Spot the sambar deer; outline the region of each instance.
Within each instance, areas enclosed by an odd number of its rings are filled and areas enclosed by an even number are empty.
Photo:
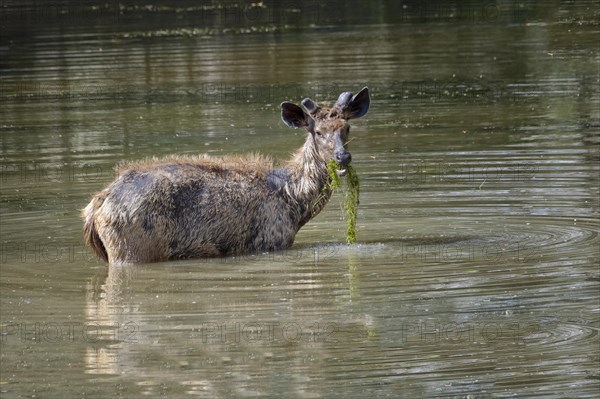
[[[84,238],[100,258],[111,264],[141,263],[191,258],[249,254],[290,248],[300,228],[321,211],[331,196],[330,181],[327,165],[331,159],[338,163],[338,174],[343,175],[352,158],[347,146],[349,131],[348,120],[361,117],[367,113],[370,103],[369,90],[365,87],[356,96],[349,92],[342,93],[332,108],[321,107],[307,97],[301,103],[304,108],[289,102],[281,103],[281,116],[286,125],[293,128],[305,128],[308,132],[304,145],[283,165],[275,167],[269,158],[256,155],[219,157],[201,156],[174,156],[125,164],[118,169],[119,177],[101,192],[97,193],[81,213],[84,220]]]

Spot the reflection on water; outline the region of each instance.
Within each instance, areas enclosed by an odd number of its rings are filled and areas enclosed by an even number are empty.
[[[253,396],[292,397],[596,397],[600,388],[598,366],[598,316],[599,108],[596,6],[593,2],[545,4],[502,2],[429,3],[413,2],[346,2],[335,14],[325,1],[277,7],[267,2],[162,5],[157,2],[97,5],[78,4],[56,14],[38,4],[5,9],[0,51],[1,117],[0,392],[2,397],[230,397]],[[343,90],[357,90],[368,84],[373,97],[371,113],[354,125],[350,147],[361,184],[357,246],[345,246],[341,193],[334,196],[325,211],[300,231],[291,250],[240,257],[106,268],[82,244],[79,211],[113,176],[112,166],[121,161],[175,153],[226,153],[259,151],[283,160],[302,143],[302,132],[288,131],[279,118],[278,103],[308,96],[330,102]]]

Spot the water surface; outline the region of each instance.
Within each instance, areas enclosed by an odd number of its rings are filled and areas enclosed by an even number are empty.
[[[408,2],[373,2],[372,7],[349,1],[336,15],[328,5],[276,8],[269,2],[218,9],[163,5],[72,7],[60,17],[37,5],[6,13],[0,52],[1,114],[1,343],[0,390],[2,398],[215,397],[529,397],[598,397],[600,392],[599,354],[599,175],[598,6],[593,2],[518,5],[511,2],[428,8]],[[302,144],[304,132],[289,129],[279,120],[279,102],[309,97],[322,102],[333,101],[341,91],[357,91],[369,85],[373,100],[368,116],[353,122],[351,152],[361,183],[357,246],[344,245],[343,193],[336,193],[325,210],[300,231],[291,250],[238,257],[107,268],[82,243],[79,211],[97,191],[113,180],[112,168],[120,161],[170,154],[261,152],[282,160]],[[253,19],[256,7],[277,10]]]

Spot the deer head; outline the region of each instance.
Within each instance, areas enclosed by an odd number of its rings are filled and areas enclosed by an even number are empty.
[[[309,140],[313,140],[315,149],[320,160],[327,164],[332,159],[340,165],[339,174],[343,175],[347,172],[344,167],[351,163],[352,157],[347,147],[350,127],[348,120],[359,118],[365,115],[369,109],[370,101],[368,88],[364,87],[356,96],[349,92],[342,93],[333,107],[329,108],[319,106],[312,100],[306,97],[301,103],[304,109],[297,105],[289,102],[282,102],[281,107],[282,120],[289,126],[293,128],[305,128],[310,134]]]

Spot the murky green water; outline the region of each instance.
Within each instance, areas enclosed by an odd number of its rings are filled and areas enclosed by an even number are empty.
[[[1,116],[0,394],[2,398],[215,397],[428,397],[443,398],[532,397],[596,397],[600,396],[599,345],[599,95],[598,4],[590,1],[573,3],[498,2],[444,3],[383,2],[305,3],[275,7],[270,2],[202,8],[197,4],[138,6],[134,3],[62,8],[4,6],[0,52]],[[323,213],[301,230],[291,251],[245,257],[165,263],[108,269],[83,246],[79,210],[112,179],[112,167],[120,161],[174,153],[225,153],[261,151],[282,160],[303,143],[302,133],[283,126],[277,104],[309,96],[320,101],[334,100],[342,90],[356,91],[367,84],[373,93],[369,115],[353,123],[351,150],[361,181],[358,245],[344,246],[345,223],[341,218],[342,195],[337,193]]]

